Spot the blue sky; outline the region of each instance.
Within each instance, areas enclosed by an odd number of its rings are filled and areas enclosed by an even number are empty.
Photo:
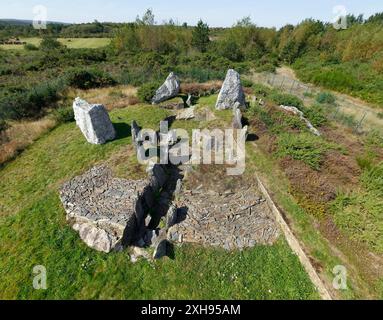
[[[314,18],[330,22],[334,16],[333,11],[334,6],[341,5],[345,6],[348,12],[356,14],[363,13],[367,16],[377,12],[383,12],[383,1],[371,0],[324,0],[320,1],[298,0],[238,0],[234,1],[224,0],[190,0],[186,1],[174,0],[161,1],[156,0],[27,0],[0,0],[0,18],[33,19],[33,6],[38,5],[45,5],[48,9],[48,20],[52,21],[73,22],[88,22],[93,20],[119,22],[134,21],[137,14],[141,14],[148,8],[152,8],[156,16],[156,21],[160,22],[172,18],[180,22],[185,22],[194,26],[200,17],[211,26],[231,26],[239,19],[245,16],[250,16],[257,25],[270,27],[274,26],[280,27],[288,23],[296,24],[305,18]]]

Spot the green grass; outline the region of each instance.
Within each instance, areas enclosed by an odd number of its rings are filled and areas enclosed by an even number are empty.
[[[118,139],[103,146],[94,146],[87,143],[74,123],[61,125],[32,145],[17,158],[0,170],[0,279],[0,298],[7,299],[202,299],[314,299],[318,297],[307,275],[283,238],[271,247],[259,246],[243,252],[230,253],[217,249],[210,249],[188,245],[175,248],[175,260],[165,259],[152,264],[143,260],[135,264],[130,263],[127,252],[107,254],[98,253],[86,247],[77,234],[66,224],[64,211],[58,197],[58,189],[63,182],[88,169],[96,163],[107,161],[120,164],[116,154],[124,154],[127,146],[131,141],[128,124],[135,118],[144,128],[157,128],[160,121],[168,115],[167,111],[151,106],[136,106],[113,111],[111,117],[118,131]],[[48,290],[38,291],[32,288],[32,268],[36,265],[44,265],[47,269]],[[134,166],[133,154],[128,154],[129,162]]]
[[[98,48],[106,46],[110,43],[111,39],[107,38],[60,38],[58,40],[69,48],[77,49],[82,48],[88,48],[90,49],[94,48]],[[23,42],[27,42],[28,44],[32,44],[36,46],[40,46],[41,38],[26,38],[24,39],[19,39]],[[8,50],[15,50],[24,49],[24,45],[0,45],[0,49],[1,48]]]

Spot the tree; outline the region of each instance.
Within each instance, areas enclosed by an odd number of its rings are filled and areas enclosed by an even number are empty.
[[[156,24],[155,19],[155,17],[152,9],[150,8],[149,9],[148,8],[142,18],[141,20],[139,17],[140,16],[137,16],[136,21],[137,24],[142,25],[152,26]]]
[[[235,26],[240,27],[250,27],[255,25],[253,23],[250,16],[246,16],[248,17],[245,17],[238,21],[237,22]]]
[[[192,35],[192,45],[202,52],[206,52],[210,41],[209,35],[210,31],[208,24],[205,23],[201,20],[200,19],[197,25],[194,29]]]

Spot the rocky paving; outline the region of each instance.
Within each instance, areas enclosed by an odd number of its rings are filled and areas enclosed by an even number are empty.
[[[228,191],[221,193],[209,190],[187,191],[183,192],[176,203],[178,210],[178,219],[177,224],[170,228],[168,232],[168,238],[173,241],[178,242],[194,243],[198,244],[224,248],[227,250],[242,249],[253,247],[258,244],[267,245],[273,244],[278,238],[280,233],[271,211],[266,202],[259,194],[260,194],[256,187],[250,187],[234,191]]]

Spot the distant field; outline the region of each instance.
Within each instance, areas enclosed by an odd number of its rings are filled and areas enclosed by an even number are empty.
[[[58,40],[69,48],[97,48],[106,46],[110,43],[111,39],[107,38],[62,38]],[[41,43],[41,38],[25,38],[20,40],[37,46]],[[9,50],[20,49],[24,49],[24,45],[0,45],[0,49],[1,48]]]

